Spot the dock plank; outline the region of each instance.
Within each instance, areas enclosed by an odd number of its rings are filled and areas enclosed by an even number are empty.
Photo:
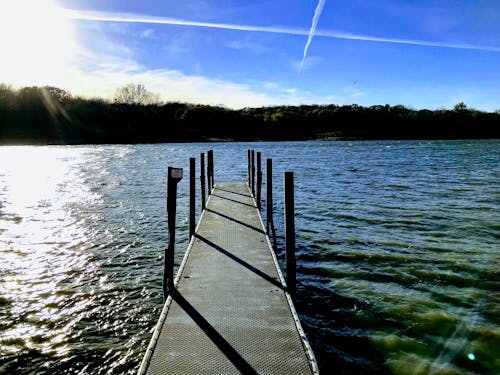
[[[223,183],[216,186],[208,202],[180,270],[176,291],[167,301],[154,336],[139,372],[143,374],[311,374],[318,373],[314,358],[306,341],[284,285],[263,227],[259,212],[245,183]]]

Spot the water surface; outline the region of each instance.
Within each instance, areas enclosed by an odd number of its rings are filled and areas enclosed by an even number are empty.
[[[167,165],[188,168],[188,158],[210,148],[214,149],[216,180],[245,180],[247,148],[253,148],[274,159],[275,217],[278,233],[282,236],[282,172],[288,170],[295,171],[298,263],[298,284],[297,309],[323,372],[333,366],[338,373],[425,374],[500,373],[500,188],[500,141],[331,142],[242,143],[17,147],[0,147],[0,374],[74,374],[136,373],[162,306],[163,249],[168,242],[165,201],[165,177]],[[179,184],[177,264],[181,261],[188,237],[187,180]]]

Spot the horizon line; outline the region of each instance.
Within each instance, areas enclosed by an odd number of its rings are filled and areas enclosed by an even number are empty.
[[[113,22],[134,23],[157,24],[211,28],[241,31],[248,31],[292,35],[309,36],[309,31],[304,29],[273,26],[257,26],[196,21],[165,17],[159,17],[139,14],[73,10],[75,9],[60,8],[68,18],[86,21]],[[354,40],[385,43],[402,44],[446,48],[500,52],[500,47],[479,45],[464,43],[455,43],[393,38],[372,36],[359,34],[355,34],[330,30],[316,30],[315,36],[346,40]]]

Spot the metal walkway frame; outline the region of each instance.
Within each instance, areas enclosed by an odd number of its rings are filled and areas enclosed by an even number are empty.
[[[139,370],[139,375],[177,374],[319,374],[315,358],[302,328],[277,260],[255,201],[246,183],[219,183],[213,189],[178,271],[174,282],[175,290],[168,297]]]

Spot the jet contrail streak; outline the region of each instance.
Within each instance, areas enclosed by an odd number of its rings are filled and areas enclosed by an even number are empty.
[[[305,46],[303,54],[303,58],[300,66],[299,73],[301,72],[307,55],[308,50],[313,38],[314,34],[316,30],[318,21],[324,7],[325,3],[326,0],[319,0],[319,1],[315,10],[311,26],[309,33],[308,39]]]
[[[157,24],[186,26],[212,28],[242,31],[247,31],[307,36],[312,34],[304,29],[300,29],[269,26],[256,26],[232,24],[203,22],[193,21],[187,20],[126,13],[118,13],[83,11],[64,9],[66,16],[73,19],[82,20],[106,22],[115,22],[134,23]],[[500,47],[478,45],[463,43],[453,43],[391,38],[345,33],[328,30],[319,30],[314,33],[316,37],[323,37],[348,40],[354,40],[374,42],[391,43],[448,48],[500,52]]]
[[[65,10],[66,15],[70,18],[82,20],[109,22],[141,23],[152,24],[158,24],[201,27],[212,28],[246,31],[263,32],[283,34],[302,35],[308,35],[307,31],[301,29],[297,29],[276,27],[256,26],[218,23],[193,21],[174,18],[158,17],[125,13],[111,13],[103,12],[83,11]]]

